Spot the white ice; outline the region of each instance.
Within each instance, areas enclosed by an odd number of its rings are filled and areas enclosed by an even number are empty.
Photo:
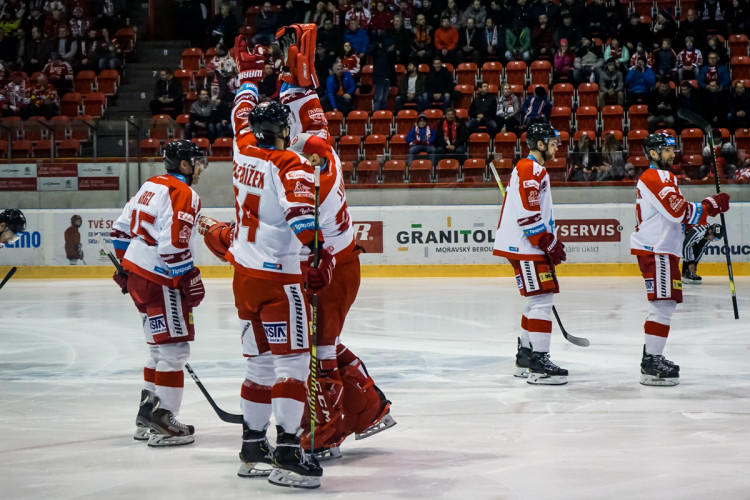
[[[685,302],[678,308],[665,354],[681,366],[681,384],[676,387],[644,387],[637,383],[647,305],[642,280],[635,278],[562,278],[556,306],[568,331],[591,340],[589,349],[568,344],[554,326],[551,358],[570,371],[568,386],[534,387],[511,375],[522,302],[513,279],[365,279],[342,338],[364,361],[376,381],[393,403],[392,413],[399,425],[364,441],[347,440],[342,447],[344,458],[326,464],[321,489],[309,492],[291,490],[236,476],[241,427],[220,422],[188,376],[180,419],[197,427],[194,445],[154,450],[132,439],[146,349],[138,316],[131,301],[107,280],[73,281],[11,281],[0,292],[0,499],[228,499],[271,498],[298,493],[309,499],[642,499],[750,499],[750,278],[737,279],[741,320],[733,320],[727,278],[712,277],[699,286],[685,286]],[[192,347],[191,364],[223,409],[239,413],[239,389],[244,371],[229,280],[207,280],[207,298],[196,312],[197,338]]]

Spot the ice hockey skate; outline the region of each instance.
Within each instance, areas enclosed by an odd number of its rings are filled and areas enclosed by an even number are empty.
[[[191,425],[186,425],[178,421],[173,413],[169,410],[160,407],[161,403],[157,396],[155,398],[154,407],[151,416],[151,429],[149,437],[148,446],[153,447],[159,447],[174,446],[190,444],[194,442],[194,427]]]
[[[396,425],[396,421],[390,414],[390,409],[391,401],[387,399],[382,391],[374,384],[373,387],[381,399],[382,407],[378,416],[370,426],[362,432],[355,434],[355,440],[360,440],[365,439]]]
[[[277,445],[273,454],[273,469],[268,479],[270,483],[279,486],[312,489],[320,487],[320,478],[323,474],[323,470],[314,456],[310,456],[302,452],[299,438],[296,434],[285,433],[282,427],[277,426]]]
[[[136,429],[133,436],[135,440],[142,441],[148,441],[151,425],[151,415],[153,408],[153,393],[143,389],[139,406],[139,410],[136,419]]]
[[[642,385],[657,386],[674,386],[679,384],[679,366],[668,360],[662,355],[655,355],[647,354],[644,347],[641,365],[641,373],[640,382]]]
[[[695,272],[687,271],[682,274],[682,282],[689,284],[702,284],[702,277],[698,275]]]
[[[529,361],[531,354],[531,348],[527,348],[522,346],[520,338],[518,338],[518,344],[515,365],[516,367],[514,375],[516,377],[523,378],[527,378],[529,373]]]
[[[549,353],[543,352],[532,351],[529,360],[529,371],[527,383],[537,385],[562,385],[567,383],[567,379],[568,371],[559,367],[549,359]]]
[[[267,439],[265,430],[261,431],[252,431],[243,421],[243,429],[242,448],[239,454],[241,462],[238,472],[238,476],[243,477],[268,477],[272,470],[274,450]]]
[[[313,453],[314,457],[319,461],[323,460],[327,460],[341,458],[342,454],[340,450],[340,446],[337,445],[335,446],[316,448]]]

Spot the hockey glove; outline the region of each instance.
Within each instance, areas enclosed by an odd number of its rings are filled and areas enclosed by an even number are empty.
[[[316,292],[324,288],[330,283],[335,265],[335,257],[326,248],[321,248],[319,252],[319,263],[317,268],[313,267],[313,254],[311,253],[308,259],[308,265],[304,272],[304,279],[306,286],[314,292]]]
[[[183,275],[178,282],[178,288],[180,289],[185,305],[190,308],[198,307],[205,295],[205,290],[202,282],[200,270],[197,268],[193,268]]]
[[[234,53],[235,62],[237,67],[240,84],[249,82],[255,84],[263,80],[264,76],[265,56],[263,52],[263,47],[259,45],[255,46],[243,35],[238,35],[235,40]]]
[[[557,265],[566,260],[566,254],[564,244],[558,240],[552,233],[544,233],[539,240],[539,244],[538,247],[546,254],[552,265]]]
[[[204,235],[204,242],[211,252],[226,263],[225,255],[231,245],[235,224],[233,223],[229,224],[217,221],[211,218],[204,216],[199,216],[197,227],[199,234]]]
[[[718,194],[705,198],[702,203],[709,216],[715,216],[728,211],[730,198],[729,194],[725,193],[718,193]]]
[[[121,289],[123,294],[128,294],[127,284],[129,275],[125,272],[121,272],[115,271],[113,275],[113,279]]]

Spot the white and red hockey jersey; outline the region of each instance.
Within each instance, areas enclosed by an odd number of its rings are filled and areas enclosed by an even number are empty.
[[[250,82],[244,82],[235,95],[233,103],[233,108],[231,113],[233,134],[236,138],[240,132],[248,126],[248,115],[253,108],[258,104],[258,93],[257,84]]]
[[[321,169],[319,223],[325,242],[325,247],[339,260],[353,252],[355,247],[353,227],[352,220],[347,206],[343,172],[340,159],[334,150],[330,147],[330,156],[326,158],[327,162],[325,168]],[[303,254],[305,258],[309,253],[309,248],[303,247]]]
[[[685,224],[695,225],[705,223],[707,216],[701,203],[687,201],[678,187],[676,178],[672,172],[658,169],[652,165],[640,177],[637,183],[636,218],[636,227],[630,238],[631,254],[637,255],[658,254],[669,254],[681,259],[685,228]]]
[[[537,162],[532,155],[519,161],[513,170],[506,193],[496,234],[493,254],[515,260],[529,260],[542,261],[546,260],[545,253],[537,247],[540,238],[546,232],[554,234],[555,226],[549,176],[545,167]]]
[[[124,269],[166,286],[175,287],[181,276],[194,267],[195,246],[198,232],[193,230],[195,222],[200,215],[201,205],[199,196],[179,175],[165,174],[148,179],[129,201],[114,224],[112,237],[117,257],[121,259]]]
[[[314,172],[311,164],[295,152],[258,147],[246,144],[255,138],[250,134],[234,141],[233,180],[237,223],[232,244],[226,256],[238,272],[271,280],[277,275],[301,274],[299,257],[302,245],[306,245],[314,241]],[[322,234],[319,230],[318,237],[322,241]]]

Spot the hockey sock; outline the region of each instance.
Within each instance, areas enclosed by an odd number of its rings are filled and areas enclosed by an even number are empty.
[[[183,393],[184,381],[184,371],[161,371],[157,370],[155,374],[155,394],[160,399],[162,408],[172,411],[175,414],[179,413]]]
[[[155,393],[155,372],[156,374],[155,368],[150,367],[146,366],[143,372],[144,379],[144,383],[143,388],[152,394]]]
[[[669,334],[671,317],[676,307],[676,301],[651,301],[649,304],[649,314],[644,324],[645,344],[645,349],[647,354],[656,355],[662,355]]]
[[[549,352],[551,340],[553,294],[549,293],[539,295],[535,295],[528,298],[528,306],[526,327],[529,333],[529,339],[533,351],[542,352]]]
[[[274,385],[271,392],[271,402],[273,411],[277,424],[283,427],[284,431],[288,433],[295,434],[299,430],[301,421],[306,403],[307,395],[307,390],[305,385],[302,381],[293,379],[283,379]]]
[[[528,329],[528,319],[525,312],[521,319],[521,329],[520,338],[521,346],[525,348],[530,348],[530,337]]]
[[[260,385],[246,378],[242,386],[240,403],[244,419],[249,428],[253,430],[260,430],[267,426],[272,412],[271,399],[272,387]]]

